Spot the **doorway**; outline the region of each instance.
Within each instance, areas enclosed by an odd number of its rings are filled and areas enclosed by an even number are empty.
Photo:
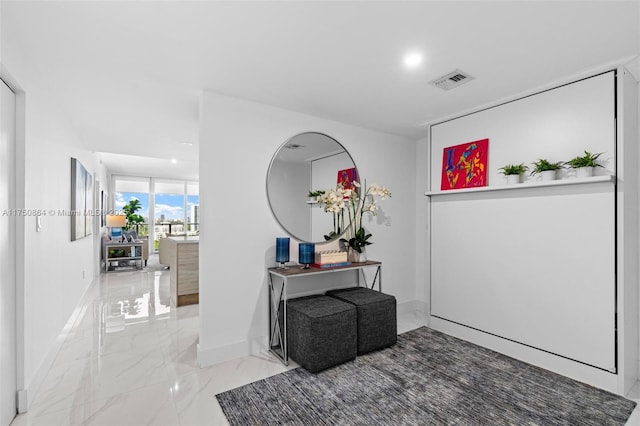
[[[15,156],[16,124],[16,94],[0,79],[0,426],[8,426],[17,414],[17,403],[16,396],[17,392],[16,325],[16,235],[15,231],[16,215],[16,196],[15,192],[16,184]]]

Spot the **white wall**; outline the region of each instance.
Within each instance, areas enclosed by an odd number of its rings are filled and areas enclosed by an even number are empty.
[[[621,68],[618,89],[618,98],[622,100],[618,112],[618,134],[619,140],[617,145],[618,155],[622,160],[618,162],[618,174],[619,178],[617,199],[618,203],[617,218],[618,235],[625,236],[617,239],[619,252],[617,268],[618,272],[619,294],[618,306],[619,330],[619,365],[622,372],[619,379],[619,386],[626,394],[635,383],[638,377],[639,347],[639,304],[638,299],[639,227],[638,190],[639,186],[638,159],[638,127],[640,123],[638,116],[640,95],[638,96],[638,80],[626,68]]]
[[[20,410],[24,411],[43,378],[61,343],[60,334],[73,316],[74,310],[97,272],[94,256],[96,234],[74,242],[70,242],[70,217],[58,216],[58,210],[70,210],[70,157],[77,157],[89,172],[104,175],[91,152],[85,149],[68,117],[63,115],[55,92],[51,90],[55,83],[47,80],[47,74],[39,72],[41,68],[30,62],[4,38],[2,42],[2,75],[10,80],[19,91],[18,156],[18,198],[22,208],[46,210],[48,215],[42,217],[42,232],[36,232],[35,219],[32,215],[18,220],[18,340],[18,389],[21,393]]]
[[[345,146],[358,166],[361,177],[372,183],[384,184],[391,188],[394,197],[381,203],[382,213],[366,226],[372,232],[374,244],[367,248],[369,257],[383,262],[383,290],[396,296],[399,303],[413,301],[415,297],[415,197],[415,145],[413,141],[286,110],[205,92],[201,102],[200,156],[200,196],[202,220],[200,243],[200,323],[199,359],[203,366],[266,349],[268,315],[267,306],[267,268],[275,265],[274,254],[275,237],[283,233],[271,214],[264,189],[266,174],[270,159],[284,140],[303,132],[321,132],[334,138]],[[229,176],[238,176],[237,170],[242,170],[243,179],[238,188],[237,182],[229,182]]]
[[[416,284],[416,310],[425,314],[427,319],[429,315],[430,298],[430,289],[429,285],[422,285],[422,283],[429,283],[429,277],[430,271],[428,259],[430,258],[431,248],[428,236],[429,224],[429,210],[428,206],[429,200],[424,194],[429,187],[429,169],[428,164],[430,164],[429,150],[429,136],[421,139],[416,142],[416,186],[415,190],[416,208],[416,220],[415,224],[416,242],[416,249],[417,259],[415,264]]]
[[[552,162],[565,161],[582,154],[585,149],[593,153],[604,152],[598,160],[605,167],[596,169],[597,174],[611,174],[615,171],[614,154],[614,71],[561,87],[433,126],[432,132],[431,191],[440,191],[442,148],[489,137],[489,149],[487,181],[489,186],[506,186],[506,178],[499,172],[499,168],[507,164],[525,163],[531,170],[533,161],[544,158]],[[539,175],[532,176],[527,172],[526,181],[535,181],[540,179]],[[569,169],[563,171],[563,177],[569,177],[573,172]]]

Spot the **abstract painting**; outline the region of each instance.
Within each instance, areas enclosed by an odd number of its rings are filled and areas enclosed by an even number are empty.
[[[347,169],[338,171],[337,182],[338,185],[342,185],[344,189],[352,189],[352,182],[357,181],[358,179],[356,168]]]
[[[441,186],[441,190],[445,190],[487,186],[487,172],[488,150],[489,139],[483,139],[471,142],[444,148],[443,156]]]

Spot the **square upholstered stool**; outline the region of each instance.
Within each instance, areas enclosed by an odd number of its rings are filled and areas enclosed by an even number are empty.
[[[363,287],[350,288],[328,291],[326,295],[352,304],[357,307],[358,329],[358,356],[363,354],[390,346],[397,342],[396,298],[393,296]]]
[[[292,359],[309,371],[315,373],[342,363],[355,359],[357,352],[357,315],[355,306],[337,299],[321,295],[316,295],[287,300],[287,332],[288,352]]]

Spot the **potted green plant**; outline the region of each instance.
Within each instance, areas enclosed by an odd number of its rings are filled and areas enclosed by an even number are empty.
[[[578,156],[566,162],[567,165],[576,170],[576,174],[578,178],[594,176],[593,175],[595,167],[604,167],[596,161],[603,153],[593,154],[585,150],[585,156]]]
[[[523,163],[518,164],[508,164],[500,168],[501,172],[500,173],[504,174],[507,178],[507,184],[513,184],[520,183],[522,175],[528,170],[528,166]]]
[[[532,163],[534,167],[531,173],[532,176],[536,174],[540,174],[543,181],[548,181],[557,179],[557,171],[563,168],[564,164],[563,162],[557,162],[553,163],[545,159],[538,159],[536,162]]]
[[[142,209],[142,205],[141,205],[139,200],[134,198],[130,200],[128,204],[124,205],[122,209],[125,213],[126,217],[126,229],[129,230],[136,229],[136,225],[142,224],[145,220],[143,216],[136,214],[138,210]]]
[[[322,196],[325,192],[324,190],[317,190],[315,191],[309,191],[308,196],[308,201],[312,203],[314,203],[318,202],[318,197]]]
[[[366,233],[364,228],[358,228],[350,240],[343,239],[339,240],[344,243],[347,243],[350,248],[358,253],[357,258],[352,260],[357,262],[366,260],[366,254],[363,258],[364,251],[364,247],[373,243],[367,240],[373,235],[369,233]]]

